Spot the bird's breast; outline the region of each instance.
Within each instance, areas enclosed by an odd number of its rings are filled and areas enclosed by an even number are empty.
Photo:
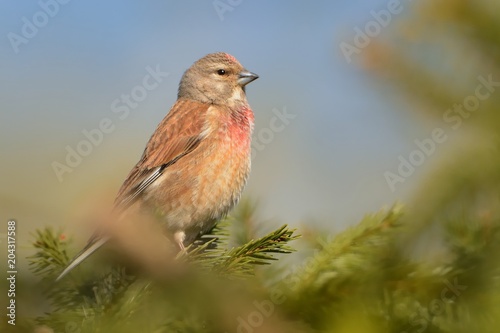
[[[227,137],[231,142],[235,148],[249,148],[253,129],[254,125],[254,116],[252,110],[246,106],[242,106],[236,111],[231,112],[227,118],[223,131]]]
[[[206,202],[211,207],[216,208],[210,213],[214,218],[218,218],[226,213],[230,208],[236,204],[246,183],[250,171],[251,153],[251,138],[253,127],[253,113],[248,107],[243,107],[236,113],[234,112],[223,118],[216,128],[211,131],[211,137],[206,141],[210,148],[206,150],[212,152],[205,157],[207,158],[204,164],[204,171],[200,172],[198,179],[199,188],[198,192],[199,203]]]

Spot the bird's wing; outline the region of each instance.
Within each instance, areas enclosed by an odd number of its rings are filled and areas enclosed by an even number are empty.
[[[209,105],[187,100],[178,100],[167,115],[160,123],[150,139],[140,160],[130,173],[120,189],[115,202],[116,208],[124,209],[134,202],[137,197],[157,179],[160,177],[164,170],[194,150],[206,136],[205,125],[206,127],[205,116],[210,106]]]

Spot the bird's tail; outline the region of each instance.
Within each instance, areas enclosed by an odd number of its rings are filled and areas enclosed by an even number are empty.
[[[104,238],[96,237],[92,237],[89,241],[87,245],[75,256],[61,274],[57,277],[56,282],[60,280],[83,261],[92,254],[104,244],[109,240],[109,237],[102,237]]]

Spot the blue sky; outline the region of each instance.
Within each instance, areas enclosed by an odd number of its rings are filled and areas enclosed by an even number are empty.
[[[51,3],[55,0],[0,3],[1,119],[0,145],[3,159],[0,193],[6,218],[14,217],[26,221],[26,230],[41,224],[72,224],[73,211],[81,208],[82,203],[101,192],[114,193],[141,154],[147,140],[175,100],[179,80],[184,70],[204,54],[223,50],[234,55],[248,69],[259,74],[260,78],[248,87],[247,93],[256,118],[256,136],[268,127],[277,110],[296,116],[258,152],[253,161],[253,171],[245,194],[260,201],[263,218],[296,224],[308,218],[331,229],[341,229],[347,224],[354,223],[365,214],[397,200],[406,201],[419,180],[422,170],[391,193],[382,173],[397,168],[399,154],[407,154],[414,148],[412,140],[427,135],[419,119],[406,110],[403,97],[353,63],[349,64],[339,51],[341,41],[352,42],[355,27],[363,27],[371,18],[370,11],[386,8],[388,1],[315,1],[220,1],[237,5],[219,17],[212,1],[73,1],[58,6],[57,13],[15,52],[8,38],[9,32],[22,35],[23,17],[31,21],[42,9],[40,3]],[[103,118],[111,119],[115,128],[60,182],[52,169],[53,161],[64,162],[67,146],[75,148],[85,138],[81,131],[96,129]],[[148,67],[161,69],[169,75],[123,120],[116,117],[110,106],[113,101],[142,83]]]

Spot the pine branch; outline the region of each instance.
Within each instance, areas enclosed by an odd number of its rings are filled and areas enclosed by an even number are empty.
[[[285,306],[292,317],[299,314],[307,323],[315,323],[332,311],[342,300],[355,303],[356,299],[349,296],[357,294],[369,299],[375,298],[371,293],[382,293],[384,285],[378,285],[379,281],[384,281],[385,267],[391,267],[390,260],[400,261],[393,246],[393,238],[396,231],[400,225],[401,207],[396,206],[389,210],[367,216],[357,225],[346,230],[327,241],[320,241],[320,249],[294,272],[290,274],[275,286],[275,289],[286,290],[287,300]],[[397,274],[403,274],[408,270],[403,266],[400,271],[393,272]]]
[[[36,230],[35,241],[33,245],[38,251],[32,256],[28,257],[30,269],[35,275],[43,277],[45,279],[50,279],[56,276],[68,264],[69,260],[67,253],[67,248],[68,242],[65,241],[65,237],[61,231],[55,233],[52,228],[49,227],[42,230]]]
[[[38,324],[48,326],[58,331],[67,331],[69,326],[75,327],[83,332],[93,332],[98,330],[109,331],[117,321],[124,322],[132,320],[140,331],[142,319],[138,318],[138,313],[142,313],[142,304],[150,302],[157,304],[165,303],[160,306],[167,309],[173,314],[180,305],[178,296],[166,295],[166,303],[158,296],[166,292],[162,287],[151,285],[151,283],[127,274],[125,268],[119,265],[113,265],[105,274],[98,276],[80,275],[74,278],[69,277],[55,285],[54,279],[69,261],[67,253],[68,242],[64,241],[60,232],[55,233],[50,227],[36,232],[34,245],[38,251],[30,259],[30,267],[44,282],[47,297],[51,303],[53,311],[45,316],[37,319]],[[178,261],[189,261],[194,267],[199,267],[208,273],[214,273],[220,277],[246,277],[253,274],[255,266],[267,264],[276,259],[274,255],[294,251],[287,243],[297,238],[287,227],[283,226],[261,238],[236,248],[228,249],[230,220],[223,220],[210,232],[178,256]],[[167,331],[174,329],[191,327],[193,332],[207,332],[202,325],[191,325],[184,318],[180,319],[171,316],[151,315],[152,327]],[[201,316],[203,312],[194,313],[188,308],[184,311],[195,318]],[[193,282],[201,292],[205,287]]]
[[[119,266],[112,267],[109,271],[97,279],[87,280],[81,278],[77,280],[68,278],[56,284],[54,279],[69,262],[69,258],[67,254],[67,249],[70,242],[66,241],[61,231],[56,233],[50,227],[36,231],[34,245],[37,251],[34,255],[29,257],[30,268],[34,274],[42,277],[42,287],[54,311],[44,317],[37,318],[37,322],[41,325],[45,324],[65,332],[68,326],[78,323],[78,327],[93,327],[95,318],[103,315],[110,310],[135,278],[126,274],[125,269]]]
[[[285,254],[295,251],[287,243],[298,238],[299,236],[294,235],[295,230],[291,230],[285,225],[256,240],[253,240],[241,246],[229,250],[217,248],[218,249],[204,251],[208,245],[203,248],[196,249],[188,254],[190,261],[195,262],[205,267],[218,274],[226,276],[242,277],[254,274],[254,265],[265,265],[270,263],[270,261],[277,260],[273,255],[278,253]]]
[[[332,239],[322,244],[322,247],[311,260],[312,264],[298,272],[298,276],[301,282],[296,288],[314,289],[318,290],[322,289],[325,285],[338,279],[342,276],[348,276],[360,271],[369,269],[374,264],[369,262],[369,258],[375,256],[383,247],[388,245],[388,239],[391,231],[400,226],[400,218],[402,214],[400,206],[396,206],[386,212],[382,212],[372,215],[367,216],[357,225],[348,229],[337,235]]]

